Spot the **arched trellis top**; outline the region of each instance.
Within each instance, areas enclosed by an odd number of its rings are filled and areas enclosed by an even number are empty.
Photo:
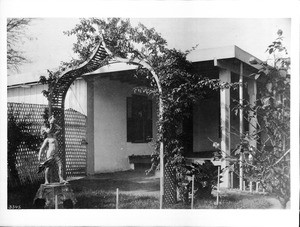
[[[72,69],[66,72],[60,77],[58,81],[53,88],[53,94],[51,102],[53,108],[64,108],[64,102],[66,94],[69,88],[73,82],[84,74],[92,72],[106,65],[111,64],[107,61],[105,61],[108,57],[113,55],[106,46],[104,42],[100,42],[100,43],[92,55],[92,57],[84,62],[83,64],[74,69]],[[151,73],[155,80],[160,94],[162,92],[161,85],[157,75],[148,63],[143,60],[137,59],[131,59],[131,60],[123,58],[117,57],[113,57],[116,62],[130,63],[143,66],[143,67],[148,69]]]
[[[63,74],[53,88],[53,96],[51,101],[53,109],[54,108],[63,108],[64,106],[64,102],[66,94],[69,88],[73,82],[84,74],[94,71],[103,66],[107,64],[106,63],[105,59],[109,56],[108,55],[101,42],[92,55],[92,57],[82,64],[76,68],[68,71]]]

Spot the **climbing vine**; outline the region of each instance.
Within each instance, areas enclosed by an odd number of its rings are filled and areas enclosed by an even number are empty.
[[[191,63],[187,60],[186,56],[196,48],[192,48],[184,52],[174,49],[168,48],[167,41],[153,28],[148,28],[141,23],[136,26],[132,26],[129,19],[111,18],[106,19],[92,18],[87,19],[81,19],[80,23],[71,30],[64,33],[68,35],[76,35],[77,41],[73,47],[74,52],[78,54],[80,60],[71,62],[71,64],[83,62],[89,57],[93,50],[101,41],[105,43],[106,50],[110,53],[108,61],[112,63],[117,59],[128,60],[125,62],[136,66],[135,76],[139,78],[145,78],[148,82],[148,86],[134,88],[136,92],[144,93],[157,99],[161,99],[163,104],[163,110],[162,115],[157,124],[158,131],[155,151],[153,157],[154,166],[159,166],[159,150],[160,142],[164,143],[164,159],[166,165],[172,165],[177,174],[179,182],[182,178],[182,173],[185,171],[184,152],[186,152],[185,141],[186,137],[182,129],[183,122],[191,117],[191,108],[194,103],[208,96],[213,89],[223,88],[232,86],[232,84],[222,83],[216,79],[208,79],[198,74]],[[153,72],[157,76],[161,87],[161,91],[158,89],[157,82],[153,76]]]
[[[258,96],[255,103],[250,103],[245,100],[244,104],[236,106],[232,109],[238,110],[242,108],[248,117],[254,129],[252,133],[246,131],[240,138],[240,144],[238,144],[233,155],[237,156],[244,155],[243,165],[244,173],[244,178],[249,181],[254,181],[259,182],[266,191],[276,196],[284,209],[287,203],[290,199],[290,73],[290,60],[286,49],[283,44],[283,32],[279,30],[277,39],[269,45],[266,51],[270,56],[267,62],[259,62],[253,58],[249,59],[250,64],[259,65],[260,69],[255,73],[250,76],[257,81]],[[233,163],[239,164],[238,158],[230,157],[232,161],[237,160]],[[256,142],[257,146],[253,146],[252,140]],[[219,148],[219,144],[214,143],[216,147]]]

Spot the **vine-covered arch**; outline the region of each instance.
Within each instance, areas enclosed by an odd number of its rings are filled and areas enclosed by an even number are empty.
[[[117,62],[129,63],[142,66],[150,71],[156,83],[158,90],[160,94],[159,101],[159,116],[161,119],[163,112],[162,88],[158,77],[151,66],[143,60],[139,59],[131,59],[131,60],[118,57],[114,57],[112,53],[106,46],[104,41],[102,41],[95,50],[91,57],[79,66],[77,68],[67,71],[58,79],[57,83],[53,86],[51,100],[49,104],[50,111],[55,115],[58,124],[62,127],[62,131],[58,137],[59,151],[59,155],[63,163],[63,170],[64,178],[66,178],[66,168],[65,145],[65,131],[64,108],[64,104],[66,95],[69,88],[74,81],[78,78],[87,73],[92,72],[106,65],[110,64],[107,57],[112,57]],[[164,146],[162,141],[160,144],[160,209],[163,205],[164,185]],[[102,40],[104,40],[102,35]]]
[[[51,113],[55,115],[57,122],[62,128],[62,132],[58,136],[59,151],[59,155],[63,163],[63,170],[64,178],[66,178],[66,169],[65,146],[65,129],[64,108],[65,98],[68,90],[71,85],[76,79],[80,77],[84,74],[94,71],[101,67],[106,65],[107,61],[104,60],[108,57],[108,54],[104,48],[101,42],[97,47],[94,52],[89,59],[88,59],[83,63],[77,67],[69,70],[62,74],[62,75],[52,89],[52,97],[49,106],[50,110],[51,108]]]

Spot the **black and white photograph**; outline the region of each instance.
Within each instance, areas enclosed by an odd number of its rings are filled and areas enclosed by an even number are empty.
[[[299,32],[298,19],[294,15],[258,16],[245,17],[228,13],[224,16],[204,16],[193,11],[192,16],[173,14],[169,16],[142,14],[102,13],[98,2],[99,14],[70,15],[31,13],[6,13],[0,19],[6,35],[0,45],[7,51],[3,53],[5,66],[1,65],[1,76],[6,80],[2,84],[6,99],[2,100],[1,125],[1,170],[1,209],[8,215],[1,217],[0,226],[23,225],[12,217],[28,214],[30,218],[26,220],[24,226],[68,226],[109,226],[265,226],[276,225],[298,226],[299,218],[299,80],[292,77],[299,71]],[[111,5],[118,6],[117,1]]]

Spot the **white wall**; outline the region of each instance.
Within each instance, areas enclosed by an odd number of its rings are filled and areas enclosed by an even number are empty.
[[[94,83],[94,167],[95,173],[117,171],[131,169],[127,157],[133,154],[138,155],[153,153],[150,143],[127,143],[127,131],[126,98],[132,95],[134,86],[127,83],[123,83],[118,81],[114,81],[107,79],[96,79]],[[153,129],[156,129],[156,115],[155,102],[153,102]],[[154,130],[153,135],[154,137],[156,135],[156,131]]]
[[[87,101],[86,103],[87,95],[87,83],[85,80],[81,79],[77,80],[70,86],[70,87],[66,95],[65,102],[65,109],[71,108],[85,115],[87,115]]]
[[[7,101],[10,102],[23,103],[42,104],[47,104],[47,99],[42,95],[44,94],[40,93],[48,87],[45,85],[39,85],[35,84],[27,88],[23,87],[8,88],[7,91]]]
[[[43,104],[47,105],[48,103],[47,99],[42,95],[42,90],[47,90],[47,85],[34,84],[29,87],[8,87],[7,92],[7,102],[25,103],[38,104]],[[69,89],[66,96],[65,103],[65,109],[71,108],[85,115],[87,114],[87,103],[86,105],[87,87],[86,83],[83,79],[79,79],[74,82]]]

